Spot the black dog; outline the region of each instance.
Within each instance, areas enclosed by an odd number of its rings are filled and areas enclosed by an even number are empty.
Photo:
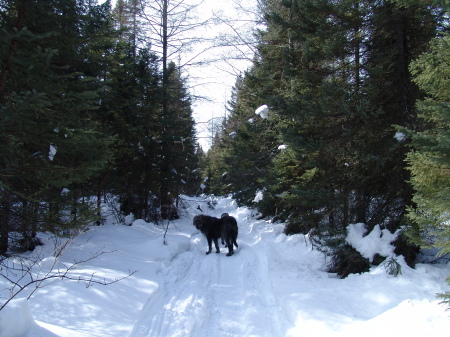
[[[234,254],[233,248],[233,244],[238,248],[237,240],[238,232],[238,227],[236,219],[227,213],[223,213],[221,217],[221,238],[225,241],[226,247],[228,247],[229,252],[228,252],[227,256],[230,256]]]
[[[216,253],[220,253],[219,245],[218,244],[218,240],[221,236],[222,224],[222,219],[218,219],[218,218],[205,215],[196,215],[193,220],[193,225],[205,235],[207,239],[208,243],[209,249],[205,254],[210,254],[212,250],[212,242],[213,240],[215,245]]]

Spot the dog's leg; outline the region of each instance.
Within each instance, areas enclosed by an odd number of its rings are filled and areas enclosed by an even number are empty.
[[[208,243],[208,247],[209,249],[206,253],[206,255],[210,254],[212,250],[212,237],[208,236],[207,239]]]
[[[228,238],[227,241],[228,250],[229,250],[228,254],[226,254],[226,256],[230,256],[234,254],[233,247],[233,242],[231,238]]]
[[[216,250],[216,253],[220,253],[220,250],[218,242],[218,238],[214,238],[214,242]],[[211,246],[210,249],[211,251]]]
[[[227,237],[222,231],[221,238],[221,242],[223,246],[224,244],[225,248],[227,248],[227,240],[228,242]]]

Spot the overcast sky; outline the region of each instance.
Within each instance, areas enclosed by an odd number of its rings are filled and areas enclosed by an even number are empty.
[[[242,45],[242,40],[251,40],[254,27],[255,16],[254,14],[256,5],[251,5],[257,1],[240,1],[245,8],[239,7],[235,1],[225,0],[205,0],[203,4],[201,17],[216,16],[220,20],[224,21],[209,29],[207,35],[219,37],[228,34],[230,39],[235,39],[234,43],[227,47],[212,49],[204,53],[204,57],[219,60],[207,66],[195,67],[188,69],[188,75],[190,79],[190,83],[194,85],[192,95],[206,96],[211,101],[200,100],[194,103],[194,118],[198,122],[199,140],[204,149],[209,148],[212,134],[207,128],[207,121],[225,116],[226,110],[226,102],[230,99],[232,87],[235,83],[237,75],[249,68],[254,54],[251,46]]]
[[[193,116],[197,124],[198,135],[200,144],[205,150],[209,148],[212,134],[207,122],[213,119],[218,122],[226,113],[226,102],[230,99],[232,87],[235,83],[236,76],[250,67],[254,52],[250,45],[246,46],[243,41],[251,40],[255,24],[257,0],[184,0],[188,3],[200,4],[196,10],[195,14],[200,23],[209,18],[215,18],[215,24],[190,32],[188,36],[201,37],[206,37],[214,41],[199,43],[191,53],[183,53],[182,58],[187,59],[204,51],[195,61],[217,60],[207,65],[188,67],[184,68],[182,75],[187,78],[191,94],[195,97],[202,97],[206,99],[195,99],[193,106]],[[212,44],[227,39],[236,39],[229,47],[210,48]],[[181,60],[177,59],[171,60],[178,64]],[[168,0],[175,4],[179,0]],[[115,0],[112,0],[112,6],[115,7]],[[104,0],[97,1],[101,4]]]

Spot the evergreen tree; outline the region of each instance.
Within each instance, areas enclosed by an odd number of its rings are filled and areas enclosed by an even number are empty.
[[[207,156],[207,169],[208,185],[213,193],[227,194],[232,193],[239,203],[253,205],[253,200],[257,191],[262,190],[264,186],[262,183],[265,175],[267,175],[271,165],[271,160],[277,148],[276,137],[276,130],[273,122],[255,115],[255,110],[264,103],[269,96],[263,81],[255,75],[259,72],[259,67],[255,65],[251,70],[245,73],[243,77],[237,80],[228,109],[230,114],[224,122],[223,129],[216,137],[213,145]]]
[[[138,1],[120,1],[115,10],[123,32],[113,56],[114,64],[111,68],[109,76],[110,88],[106,99],[104,108],[111,131],[117,137],[114,145],[115,161],[109,174],[109,182],[110,191],[119,197],[122,212],[126,215],[132,212],[135,217],[150,221],[168,218],[176,214],[175,208],[179,194],[193,189],[190,184],[198,184],[199,177],[190,173],[197,168],[196,145],[190,98],[180,72],[173,63],[164,64],[150,48],[136,42],[136,36],[141,36],[143,27],[136,23]]]
[[[173,62],[170,62],[167,69],[167,74],[168,78],[166,83],[163,82],[163,101],[165,98],[165,109],[163,108],[160,122],[161,134],[161,161],[160,165],[161,175],[161,187],[160,192],[161,210],[163,219],[170,218],[174,215],[170,213],[175,199],[177,207],[179,194],[185,192],[187,183],[186,179],[189,172],[196,168],[195,150],[196,144],[194,121],[192,117],[191,98],[187,91],[184,80],[182,79],[180,71]]]
[[[22,247],[33,249],[32,240],[37,230],[47,230],[60,234],[67,229],[83,226],[93,219],[92,207],[88,201],[85,183],[99,172],[110,158],[108,147],[111,139],[102,134],[97,127],[96,111],[99,107],[99,94],[103,86],[99,79],[92,76],[93,67],[88,60],[95,54],[105,51],[105,34],[104,25],[108,25],[107,5],[99,7],[91,6],[89,1],[1,1],[2,15],[0,100],[2,157],[0,167],[1,197],[1,255],[8,249],[8,232],[12,225],[22,234]]]
[[[269,161],[265,166],[267,174],[258,177],[250,176],[246,183],[264,189],[264,198],[258,205],[266,214],[275,213],[288,222],[286,232],[306,232],[314,228],[331,254],[338,253],[344,246],[345,231],[348,224],[362,221],[370,227],[380,224],[394,231],[402,224],[405,206],[410,201],[411,193],[406,182],[407,174],[403,160],[406,152],[405,144],[394,139],[395,131],[393,124],[413,125],[417,123],[414,101],[423,95],[411,81],[407,66],[410,61],[422,52],[437,29],[436,12],[421,1],[402,2],[398,1],[341,1],[301,0],[297,1],[265,1],[262,6],[268,30],[263,31],[252,71],[252,82],[261,84],[250,88],[253,101],[263,100],[271,109],[270,127],[276,144],[283,145],[285,149],[272,154],[268,148],[263,150]],[[239,153],[239,149],[230,152],[234,145],[225,145],[226,152],[214,149],[215,155],[222,152],[221,162],[227,164],[223,159],[228,153]],[[233,112],[226,124],[230,125],[237,107],[233,107]],[[237,147],[252,152],[241,143]],[[237,138],[229,141],[237,145]]]
[[[428,93],[429,97],[418,102],[419,117],[425,121],[425,130],[420,132],[409,132],[412,137],[412,150],[408,153],[407,160],[411,174],[411,183],[414,189],[413,206],[408,209],[408,216],[411,222],[409,233],[411,239],[423,248],[439,248],[438,257],[450,253],[450,229],[448,225],[450,220],[449,208],[450,172],[449,148],[450,134],[450,86],[448,80],[450,73],[450,35],[446,34],[433,40],[430,51],[423,54],[411,64],[411,70],[415,81],[422,89]],[[441,296],[450,304],[450,293]]]
[[[120,41],[117,45],[113,55],[114,64],[110,69],[108,81],[109,88],[104,101],[105,119],[111,134],[115,136],[113,147],[114,160],[107,174],[106,190],[117,196],[122,205],[122,210],[125,215],[133,213],[135,217],[150,220],[156,216],[156,206],[152,204],[157,192],[157,183],[160,172],[157,163],[160,130],[158,124],[161,113],[160,75],[158,68],[159,63],[155,55],[147,49],[143,49],[136,51],[132,41]]]

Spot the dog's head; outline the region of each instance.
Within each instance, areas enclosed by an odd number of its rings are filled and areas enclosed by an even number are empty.
[[[193,220],[193,224],[198,230],[202,230],[203,226],[203,217],[202,215],[198,215],[196,216],[195,216]]]
[[[223,218],[227,216],[229,216],[229,214],[227,213],[223,213],[221,216],[221,218]]]

